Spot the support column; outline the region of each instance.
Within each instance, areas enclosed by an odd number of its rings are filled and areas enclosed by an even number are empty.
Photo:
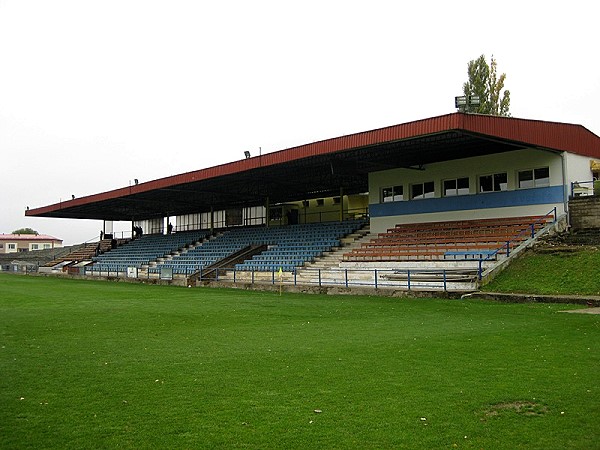
[[[344,191],[343,187],[340,187],[340,222],[343,222],[344,218]]]
[[[210,215],[210,233],[213,234],[214,232],[214,210],[213,206],[211,206]]]
[[[266,216],[265,221],[266,219],[266,227],[269,227],[270,223],[270,203],[268,195],[265,199],[265,204]]]

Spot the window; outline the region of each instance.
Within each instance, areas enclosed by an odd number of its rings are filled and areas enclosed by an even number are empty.
[[[317,206],[324,206],[324,199],[320,198],[322,199],[317,199],[316,202]]]
[[[416,184],[411,185],[411,199],[415,199],[432,198],[434,197],[434,183],[432,180],[431,182],[427,182]]]
[[[539,168],[521,171],[518,172],[518,188],[525,188],[542,187],[549,186],[550,182],[549,177],[549,170],[548,166],[543,168]]]
[[[469,178],[467,177],[455,179],[447,180],[443,181],[443,196],[450,196],[467,195],[470,193],[469,182]]]
[[[31,250],[38,250],[39,248],[38,244],[31,244]]]
[[[479,192],[481,193],[488,192],[507,191],[507,173],[505,172],[503,173],[496,173],[496,174],[480,176],[479,179]]]
[[[385,202],[402,201],[403,199],[403,185],[388,187],[382,188],[381,195],[381,202]]]
[[[51,248],[51,244],[43,244],[43,248],[45,249],[49,249]]]
[[[8,249],[11,250],[12,250],[16,249],[16,244],[10,243],[8,244],[6,245],[8,245]]]

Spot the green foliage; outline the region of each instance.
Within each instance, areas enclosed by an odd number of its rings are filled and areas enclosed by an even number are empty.
[[[39,233],[31,228],[20,228],[22,229],[15,230],[11,233],[14,234],[19,234],[34,235],[38,235]]]
[[[504,73],[498,76],[497,71],[497,63],[492,55],[490,64],[487,63],[485,55],[481,55],[478,59],[470,61],[468,65],[468,81],[463,84],[463,94],[469,96],[478,96],[480,100],[480,105],[474,109],[470,109],[465,112],[499,116],[510,116],[509,110],[510,106],[510,90],[503,90],[506,77]]]
[[[193,289],[104,282],[93,282],[0,274],[0,448],[220,448],[224,449],[247,448],[500,448],[504,449],[595,448],[600,439],[597,376],[600,337],[599,316],[557,313],[564,305],[518,305],[468,300],[406,299],[359,296],[303,295],[202,288]]]
[[[585,295],[600,295],[599,269],[600,265],[600,249],[582,247],[577,250],[567,252],[559,251],[552,253],[529,252],[513,262],[510,266],[482,289],[487,291],[538,294]]]

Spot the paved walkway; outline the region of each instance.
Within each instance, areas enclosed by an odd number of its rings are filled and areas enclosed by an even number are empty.
[[[470,294],[466,294],[462,297],[480,298],[517,303],[537,302],[544,303],[555,303],[576,304],[587,305],[589,310],[600,310],[600,300],[600,296],[592,296],[586,295],[582,296],[578,295],[545,295],[529,294],[509,293],[487,292],[478,291]],[[600,314],[600,311],[598,312],[589,312],[593,314]]]
[[[572,313],[591,314],[600,314],[600,307],[591,307],[593,308],[589,308],[570,310],[561,311],[559,312]]]

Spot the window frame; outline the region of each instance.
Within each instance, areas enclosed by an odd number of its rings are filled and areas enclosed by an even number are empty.
[[[419,200],[431,198],[435,198],[435,181],[428,181],[426,182],[414,183],[410,185],[410,200]],[[415,196],[414,189],[416,186],[420,186],[422,194],[416,195]],[[431,190],[426,191],[426,186],[431,184]]]
[[[497,172],[478,176],[478,193],[483,194],[481,193],[501,192],[508,191],[508,172]],[[496,189],[496,176],[504,175],[505,179],[504,183],[507,187],[504,189]],[[492,190],[482,190],[482,186],[481,179],[487,177],[491,177],[491,182]],[[498,186],[501,187],[503,183],[498,183]]]
[[[381,188],[380,195],[381,195],[380,199],[380,203],[387,203],[399,201],[404,201],[404,185],[400,184],[399,185],[387,186]],[[391,190],[391,197],[384,194],[385,190]],[[398,190],[401,192],[397,193],[397,191]],[[389,200],[385,199],[389,198]]]
[[[529,169],[517,170],[517,185],[518,189],[528,189],[546,187],[550,187],[550,170],[548,166],[538,167]],[[522,186],[521,174],[530,173],[531,179],[523,180],[524,181],[530,181],[532,186]],[[536,171],[546,171],[548,176],[542,177],[536,177]],[[542,180],[547,180],[546,182],[542,183],[541,179]]]
[[[470,194],[470,177],[460,177],[442,180],[442,197],[454,197],[468,195]],[[448,194],[448,189],[446,189],[446,182],[454,182],[454,186],[453,191],[455,193]],[[459,192],[465,189],[464,187],[459,187],[459,181],[463,181],[467,180],[466,192]]]

